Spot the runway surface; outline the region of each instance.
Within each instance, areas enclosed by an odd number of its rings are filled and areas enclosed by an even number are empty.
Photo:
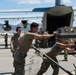
[[[8,46],[8,49],[5,49],[4,44],[4,38],[0,38],[0,75],[10,75],[14,72],[13,63],[13,59],[12,54],[10,50],[10,46]],[[36,75],[36,74],[38,71],[41,65],[42,59],[42,58],[38,56],[34,53],[36,51],[34,49],[30,48],[30,50],[29,50],[26,58],[25,71],[25,75]],[[70,54],[68,56],[68,61],[64,61],[64,53],[61,54],[57,56],[57,57],[60,65],[67,70],[73,73],[73,75],[75,75],[74,69],[76,68],[73,66],[73,63],[76,64],[76,54],[72,54],[74,55]],[[52,71],[53,71],[51,67],[51,65],[45,74],[42,75],[52,75]],[[67,74],[61,69],[60,68],[59,75],[69,75]],[[45,52],[51,49],[49,48],[44,48],[46,49],[41,48],[40,50],[43,52]],[[8,41],[10,44],[10,37]]]

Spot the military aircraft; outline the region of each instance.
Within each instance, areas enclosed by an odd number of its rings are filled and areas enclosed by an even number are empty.
[[[0,19],[8,20],[9,19],[25,19],[25,20],[26,21],[26,19],[27,18],[42,18],[42,31],[48,31],[48,33],[51,33],[58,28],[65,26],[72,26],[73,25],[74,17],[74,11],[76,10],[73,10],[72,6],[66,6],[61,4],[61,0],[55,0],[55,6],[53,7],[39,8],[34,8],[34,9],[30,11],[31,10],[0,10],[0,13],[24,13],[39,12],[44,12],[43,16],[28,17],[7,17],[9,18],[4,17],[6,18],[1,17],[3,18],[0,17]],[[6,31],[10,31],[12,29],[9,24],[7,24],[5,23],[2,28]],[[25,24],[27,23],[25,22]]]

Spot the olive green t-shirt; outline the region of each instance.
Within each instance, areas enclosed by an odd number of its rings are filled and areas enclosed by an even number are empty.
[[[18,50],[19,48],[20,52],[25,53],[27,53],[29,49],[32,44],[32,42],[35,36],[35,33],[30,32],[26,32],[28,33],[24,34],[23,38],[20,44]]]
[[[60,47],[62,43],[58,42],[56,42],[55,45],[54,44],[50,51],[46,53],[47,55],[51,57],[55,57],[60,54],[63,49],[64,48],[60,48]]]
[[[11,40],[14,40],[13,43],[14,48],[17,48],[19,44],[18,38],[19,39],[20,38],[20,34],[14,33],[14,34],[11,38]]]

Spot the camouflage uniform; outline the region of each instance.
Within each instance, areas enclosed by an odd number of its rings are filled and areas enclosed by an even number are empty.
[[[43,38],[43,42],[41,43],[43,43],[43,47],[46,48],[48,47],[48,38]],[[42,33],[48,35],[48,32],[47,32]]]
[[[64,60],[67,61],[68,61],[68,51],[64,50]],[[73,41],[70,41],[73,39],[70,38],[65,40],[68,42],[66,43],[71,44],[73,44]]]
[[[48,38],[44,38],[46,39],[43,39],[43,47],[46,48],[48,47]]]
[[[13,57],[14,59],[14,54],[16,51],[19,44],[19,43],[18,39],[20,38],[20,34],[15,33],[11,38],[11,42],[13,40],[12,44],[13,42],[13,49],[11,49],[12,55],[13,53]],[[15,75],[15,73],[11,74],[14,75]],[[14,65],[13,65],[14,67],[16,66]],[[16,72],[16,67],[15,70]],[[14,63],[14,62],[13,61],[13,63]]]
[[[57,65],[48,59],[46,58],[47,59],[43,59],[43,61],[41,65],[41,67],[37,74],[35,75],[43,75],[43,73],[45,73],[49,67],[51,64],[51,66],[53,69],[53,74],[51,75],[58,75],[59,71],[59,69],[58,65]],[[58,61],[56,57],[59,53],[60,54],[63,49],[61,47],[60,49],[60,44],[62,43],[57,42],[48,53],[45,53],[55,61],[58,63]]]
[[[25,65],[25,58],[27,55],[27,53],[31,45],[35,35],[34,36],[35,33],[28,32],[23,36],[22,40],[23,39],[20,43],[15,53],[14,54],[14,63],[15,71],[14,75],[24,75],[25,73],[25,67],[24,69]]]

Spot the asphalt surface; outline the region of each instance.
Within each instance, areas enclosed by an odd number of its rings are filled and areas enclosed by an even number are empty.
[[[9,45],[7,49],[5,49],[4,43],[4,39],[2,38],[0,38],[0,75],[10,75],[14,72],[13,63],[13,59],[12,54],[10,50],[10,46]],[[42,58],[38,56],[34,53],[36,51],[34,49],[30,48],[30,50],[29,50],[26,58],[25,71],[25,75],[36,75],[36,74],[38,71],[41,65],[42,59]],[[73,64],[76,64],[76,54],[75,53],[71,54],[68,55],[68,61],[64,61],[64,53],[62,52],[61,54],[57,56],[58,62],[59,60],[59,65],[66,70],[73,73],[73,75],[76,75],[74,69],[75,71],[75,68]],[[52,71],[53,71],[51,67],[51,65],[45,74],[42,75],[52,75]],[[70,75],[68,74],[60,68],[59,73],[59,75]],[[51,49],[49,48],[44,48],[46,49],[41,48],[40,50],[43,52],[45,52]],[[10,37],[8,41],[9,42],[8,45],[10,42]]]

